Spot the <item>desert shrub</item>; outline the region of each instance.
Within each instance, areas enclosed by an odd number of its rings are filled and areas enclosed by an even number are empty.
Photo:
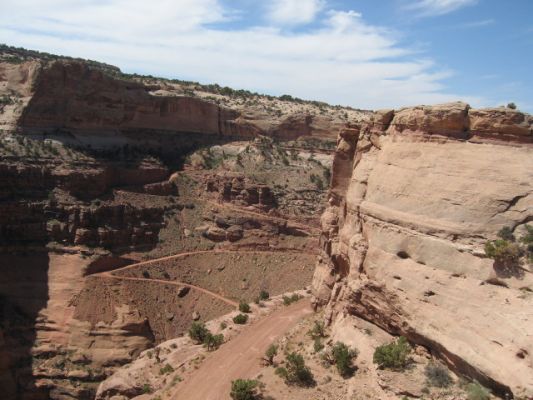
[[[516,108],[517,110],[517,107],[515,103],[513,102],[511,102],[507,104],[507,108],[515,110]]]
[[[332,356],[335,364],[340,375],[344,377],[350,376],[353,373],[354,369],[352,362],[353,357],[357,356],[357,351],[351,349],[345,344],[341,342],[337,342],[332,349]]]
[[[150,384],[144,384],[142,388],[142,393],[145,394],[149,394],[153,392],[153,390]]]
[[[263,290],[261,290],[259,294],[259,299],[264,301],[269,299],[270,297],[269,293],[267,291]]]
[[[290,296],[282,296],[283,301],[284,305],[288,306],[289,305],[297,301],[302,297],[296,293],[295,293]]]
[[[265,360],[269,363],[267,364],[272,365],[274,357],[277,355],[278,350],[278,346],[274,344],[271,344],[267,349],[265,353]]]
[[[326,337],[325,326],[324,322],[322,321],[314,321],[314,323],[313,327],[309,330],[308,334],[311,338],[315,339],[318,338],[322,338]]]
[[[145,279],[149,279],[150,277],[150,275],[148,271],[144,270],[143,269],[142,274]]]
[[[236,324],[246,324],[246,323],[248,320],[248,316],[245,314],[239,314],[233,318],[233,322]]]
[[[212,351],[217,349],[222,345],[224,341],[224,337],[223,334],[221,334],[213,335],[212,333],[208,332],[205,337],[203,342],[208,351]]]
[[[485,244],[485,253],[488,257],[493,259],[500,265],[507,268],[512,268],[517,266],[519,261],[520,255],[520,250],[519,246],[515,243],[503,239],[499,239],[494,241],[490,241]]]
[[[526,246],[526,250],[529,262],[533,263],[533,226],[527,225],[525,226],[526,230],[526,234],[522,237],[520,241]]]
[[[220,329],[223,330],[227,328],[227,323],[224,321],[220,323]]]
[[[239,311],[243,313],[249,313],[251,312],[251,308],[249,304],[243,301],[242,300],[239,304]]]
[[[377,347],[373,356],[373,361],[381,368],[386,368],[400,370],[404,369],[407,365],[408,360],[408,356],[411,350],[406,338],[402,336],[395,341],[395,342]]]
[[[503,227],[497,234],[501,239],[513,242],[515,241],[515,237],[511,228],[509,227]]]
[[[160,375],[164,375],[170,373],[174,371],[174,368],[170,365],[168,363],[163,367],[159,370]]]
[[[315,384],[314,378],[309,368],[305,364],[303,356],[294,352],[287,355],[286,362],[286,367],[281,367],[276,369],[275,373],[279,376],[284,379],[286,384],[291,385],[295,385],[308,387]]]
[[[490,396],[490,391],[481,385],[477,382],[471,382],[473,383],[469,383],[466,387],[467,399],[470,400],[489,400]]]
[[[257,387],[259,381],[253,380],[236,379],[238,380],[232,381],[230,396],[232,400],[254,400],[258,398]]]
[[[317,353],[321,351],[324,347],[324,345],[320,337],[316,337],[313,344],[314,352]]]
[[[447,369],[439,364],[433,363],[429,363],[425,368],[425,374],[429,385],[436,387],[442,388],[447,387],[452,383],[452,380]]]
[[[204,343],[204,341],[208,333],[210,333],[208,329],[206,327],[204,323],[197,322],[193,322],[188,332],[191,339],[198,344],[200,343]]]

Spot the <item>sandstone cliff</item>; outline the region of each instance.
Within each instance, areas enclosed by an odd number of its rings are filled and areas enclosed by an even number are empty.
[[[484,254],[484,243],[495,238],[501,228],[509,226],[516,237],[521,237],[527,223],[533,220],[533,120],[531,116],[507,109],[474,110],[462,102],[431,107],[420,107],[376,112],[371,121],[341,131],[334,160],[329,205],[322,217],[321,255],[317,264],[313,284],[316,306],[325,306],[327,319],[331,322],[347,314],[359,316],[394,334],[404,335],[413,342],[425,346],[459,373],[478,380],[498,394],[531,395],[533,391],[533,277],[531,267],[525,261],[513,271],[503,270]]]
[[[343,125],[347,118],[354,120],[361,112],[323,104],[307,105],[241,91],[239,95],[213,95],[202,86],[159,79],[132,78],[82,61],[62,59],[51,61],[27,59],[19,64],[3,62],[0,53],[0,95],[4,100],[0,106],[0,128],[7,131],[18,130],[34,137],[53,137],[65,143],[83,145],[98,148],[123,145],[138,142],[161,146],[160,140],[152,138],[145,133],[201,134],[229,138],[234,137],[247,138],[266,135],[283,140],[295,140],[301,138],[310,138],[330,141],[334,139],[333,131]]]

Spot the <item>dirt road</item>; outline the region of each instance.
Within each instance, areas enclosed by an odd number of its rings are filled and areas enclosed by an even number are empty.
[[[166,285],[171,285],[181,287],[187,287],[194,290],[199,291],[203,293],[218,299],[230,305],[230,306],[237,307],[238,303],[232,300],[226,298],[214,292],[208,290],[201,287],[178,281],[162,280],[158,279],[144,278],[117,276],[113,275],[109,272],[105,272],[97,275],[98,277],[106,279],[124,280],[131,281],[137,281],[154,282]]]
[[[237,336],[216,351],[210,354],[197,370],[178,385],[172,397],[175,400],[228,400],[232,381],[239,378],[251,378],[261,370],[260,359],[264,354],[269,345],[275,341],[297,324],[300,319],[312,313],[309,299],[304,299],[290,306],[282,308],[256,322],[245,329]]]

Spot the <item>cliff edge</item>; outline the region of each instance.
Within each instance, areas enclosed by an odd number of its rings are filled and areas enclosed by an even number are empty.
[[[462,102],[428,107],[419,107],[376,112],[369,122],[350,126],[340,132],[334,159],[328,207],[322,217],[321,254],[318,260],[313,283],[315,306],[326,308],[326,317],[330,323],[345,315],[354,315],[367,320],[396,335],[404,335],[412,342],[426,347],[458,373],[480,382],[500,395],[529,396],[533,393],[533,278],[531,264],[524,249],[511,265],[486,257],[485,243],[498,239],[498,232],[506,232],[509,240],[519,246],[533,217],[533,117],[517,111],[502,108],[474,110]]]

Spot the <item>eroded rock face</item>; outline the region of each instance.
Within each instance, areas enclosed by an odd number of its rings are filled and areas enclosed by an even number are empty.
[[[321,255],[317,264],[313,283],[316,306],[326,306],[326,316],[331,321],[344,314],[354,314],[370,321],[392,333],[405,335],[412,341],[427,347],[457,372],[478,380],[500,394],[533,394],[533,298],[523,290],[533,287],[532,267],[526,264],[515,274],[502,274],[484,254],[484,243],[493,239],[502,227],[510,227],[519,238],[526,224],[533,219],[533,142],[531,117],[515,111],[502,109],[472,110],[464,103],[377,112],[372,122],[341,131],[334,163],[329,206],[322,218]],[[504,285],[491,285],[495,278]]]

